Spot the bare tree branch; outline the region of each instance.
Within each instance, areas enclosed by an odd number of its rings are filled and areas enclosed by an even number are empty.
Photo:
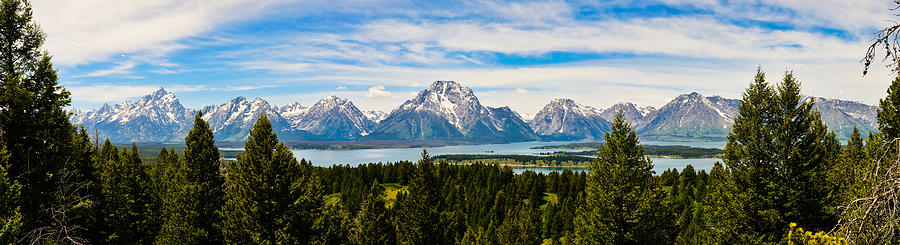
[[[863,180],[865,188],[859,197],[838,207],[842,212],[841,218],[830,233],[846,239],[851,244],[896,244],[900,239],[900,188],[900,137],[881,146],[878,151],[878,155]]]
[[[900,73],[900,37],[900,24],[893,20],[893,25],[873,33],[874,37],[872,40],[872,44],[868,47],[866,54],[861,61],[864,65],[863,75],[866,75],[871,64],[878,56],[878,50],[884,47],[885,55],[881,58],[883,62],[887,62],[886,66],[894,72]],[[890,11],[895,12],[900,9],[900,0],[894,0],[896,6],[890,9]],[[893,16],[900,16],[900,13],[894,13]]]
[[[60,171],[56,192],[57,197],[60,198],[58,205],[49,208],[44,211],[49,213],[54,225],[45,227],[40,227],[30,231],[21,238],[22,239],[16,243],[41,244],[51,241],[55,243],[78,245],[87,244],[90,242],[79,236],[79,232],[85,229],[74,222],[75,217],[78,210],[90,204],[89,197],[78,195],[87,185],[87,183],[75,183],[72,178],[76,171],[66,168]]]

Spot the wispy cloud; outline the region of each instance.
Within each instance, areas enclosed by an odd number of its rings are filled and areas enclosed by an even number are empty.
[[[96,77],[112,75],[117,74],[131,74],[131,69],[135,67],[135,62],[122,62],[124,63],[117,64],[112,67],[108,69],[98,70],[90,72],[86,74],[73,76],[75,78],[92,77]]]
[[[168,52],[185,47],[181,43],[185,38],[194,37],[210,31],[218,25],[255,16],[279,1],[273,0],[240,0],[218,1],[186,0],[145,0],[131,1],[97,0],[67,1],[65,0],[33,1],[35,18],[48,35],[47,47],[54,56],[54,61],[60,65],[69,66],[109,60],[119,55],[164,57]]]

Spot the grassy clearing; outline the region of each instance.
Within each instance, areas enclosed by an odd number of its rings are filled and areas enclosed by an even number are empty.
[[[397,195],[402,191],[406,191],[407,187],[401,185],[397,183],[389,183],[385,184],[381,184],[385,189],[384,197],[385,201],[385,205],[389,208],[394,206],[396,202],[397,198]]]

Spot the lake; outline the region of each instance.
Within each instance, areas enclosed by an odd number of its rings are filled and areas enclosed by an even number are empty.
[[[326,167],[336,164],[341,164],[354,166],[359,164],[383,162],[395,162],[407,160],[414,162],[421,158],[422,148],[392,148],[390,149],[329,150],[313,149],[292,150],[297,159],[304,158],[312,161],[313,165]],[[426,148],[430,156],[450,154],[509,154],[530,155],[545,152],[563,151],[559,149],[530,149],[537,146],[556,145],[572,143],[578,141],[564,141],[542,142],[536,141],[532,142],[520,142],[500,144],[449,146]],[[682,159],[662,158],[652,158],[655,172],[660,173],[665,169],[674,168],[681,169],[688,164],[692,164],[697,170],[704,169],[709,170],[720,159],[714,158]],[[670,142],[648,141],[641,144],[648,145],[684,145],[693,147],[712,148],[723,148],[726,142]],[[522,172],[528,170],[540,172],[560,171],[560,168],[517,168],[515,172]]]

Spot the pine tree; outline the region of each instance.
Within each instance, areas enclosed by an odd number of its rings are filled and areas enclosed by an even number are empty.
[[[341,206],[332,204],[327,204],[317,216],[313,230],[315,231],[314,238],[316,239],[310,244],[335,245],[342,245],[351,243],[350,234],[350,227],[352,225]]]
[[[386,208],[384,200],[381,196],[385,188],[380,186],[376,180],[369,189],[370,191],[368,196],[361,206],[362,206],[354,222],[354,235],[356,244],[396,244],[396,232],[394,228],[393,221],[390,210]]]
[[[187,182],[182,182],[182,184],[172,188],[166,194],[163,203],[164,206],[162,215],[166,215],[159,233],[154,244],[207,244],[209,235],[206,230],[200,228],[197,224],[200,217],[198,210],[200,210],[201,202],[197,197],[203,194],[198,185]]]
[[[163,204],[166,217],[157,244],[198,244],[221,243],[221,232],[216,229],[221,220],[217,212],[224,206],[223,179],[219,172],[220,166],[220,157],[218,149],[215,145],[213,133],[209,126],[202,118],[202,113],[198,113],[195,117],[194,125],[185,139],[184,159],[178,162],[176,152],[167,153],[161,152],[160,158],[175,155],[174,159],[165,161],[173,169]]]
[[[23,219],[22,234],[32,234],[35,238],[46,237],[55,237],[60,234],[47,235],[43,232],[64,230],[57,227],[69,222],[55,222],[51,216],[55,213],[64,212],[68,214],[68,207],[64,202],[69,202],[79,198],[57,196],[61,193],[78,194],[82,193],[61,190],[71,186],[72,177],[81,174],[65,168],[81,164],[74,162],[72,151],[77,151],[72,144],[72,138],[76,133],[76,128],[70,124],[68,112],[64,109],[70,104],[70,94],[57,84],[57,74],[52,64],[50,55],[41,49],[45,39],[44,34],[33,20],[31,6],[27,0],[3,0],[0,4],[0,71],[0,132],[3,132],[1,141],[5,143],[9,152],[9,164],[8,175],[22,185],[19,203]],[[62,186],[63,182],[70,183]]]
[[[153,206],[152,188],[148,183],[149,177],[140,157],[136,145],[132,144],[130,149],[124,147],[116,161],[110,160],[102,167],[100,176],[104,207],[104,219],[109,228],[106,232],[106,242],[117,244],[148,244],[152,242],[158,229],[152,224],[151,213]]]
[[[865,178],[870,168],[871,162],[867,153],[865,144],[857,128],[854,126],[851,136],[841,153],[840,159],[829,174],[830,182],[834,184],[836,189],[840,191],[833,193],[837,203],[844,203],[858,197],[862,196],[866,187]],[[834,213],[839,212],[836,209]]]
[[[775,89],[765,82],[765,75],[759,68],[756,77],[745,93],[725,148],[725,162],[732,171],[736,187],[749,196],[744,207],[749,222],[746,233],[753,234],[764,242],[780,241],[789,222],[797,222],[804,226],[823,229],[834,224],[835,216],[829,214],[829,206],[834,204],[827,198],[833,186],[827,183],[827,173],[832,167],[841,146],[834,133],[828,133],[819,113],[813,109],[813,99],[805,100],[800,96],[800,84],[789,71],[785,73],[783,81]]]
[[[499,244],[540,244],[544,241],[541,238],[539,210],[531,204],[523,204],[515,208],[510,208],[507,212],[505,221],[497,229],[496,234]]]
[[[397,198],[398,221],[397,228],[398,235],[397,239],[402,243],[411,244],[431,244],[452,241],[447,241],[440,236],[442,227],[440,223],[440,187],[437,181],[433,163],[427,151],[423,151],[422,156],[416,167],[414,175],[410,181],[407,193]]]
[[[889,87],[887,91],[888,95],[884,98],[880,100],[879,107],[877,111],[877,120],[879,124],[879,128],[880,132],[885,139],[890,140],[897,138],[900,138],[900,77],[898,75]]]
[[[703,202],[702,211],[706,220],[703,225],[704,225],[697,236],[701,243],[706,244],[746,244],[751,242],[746,239],[754,234],[749,234],[745,229],[747,220],[744,214],[744,209],[743,205],[747,195],[743,192],[739,191],[735,185],[731,175],[720,162],[716,162],[709,175],[707,183],[708,190]]]
[[[648,206],[646,202],[651,202],[652,190],[651,178],[653,174],[651,160],[646,156],[635,132],[624,119],[621,111],[616,117],[609,131],[605,133],[605,142],[599,150],[597,159],[590,165],[586,188],[586,199],[579,209],[578,215],[575,221],[575,242],[579,244],[595,244],[600,242],[617,244],[626,243],[638,243],[650,237],[643,237],[640,230],[649,231],[652,224],[640,224],[650,210],[645,210]]]
[[[272,130],[272,125],[265,115],[261,115],[250,131],[250,135],[245,144],[245,151],[237,156],[237,161],[227,166],[225,180],[225,203],[220,213],[223,219],[222,228],[225,244],[304,244],[314,240],[316,232],[313,228],[324,207],[321,195],[321,187],[308,166],[299,164],[287,146],[278,142],[276,134]]]
[[[0,243],[5,244],[13,244],[20,230],[22,223],[22,217],[19,211],[18,199],[21,186],[13,179],[8,174],[8,154],[4,146],[0,146],[0,174]]]

